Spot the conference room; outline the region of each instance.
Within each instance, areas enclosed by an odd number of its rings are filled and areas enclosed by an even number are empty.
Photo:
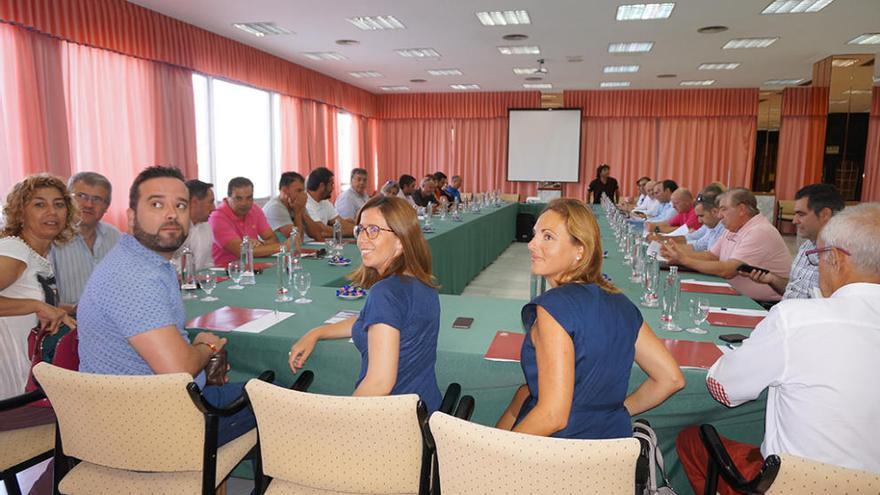
[[[656,493],[807,493],[880,493],[880,439],[872,425],[880,400],[869,383],[880,342],[880,68],[880,7],[875,0],[677,0],[673,2],[519,2],[148,0],[5,0],[0,3],[0,420],[0,493]]]

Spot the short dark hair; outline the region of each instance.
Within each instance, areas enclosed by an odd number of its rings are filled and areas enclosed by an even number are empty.
[[[807,207],[817,215],[825,208],[829,208],[832,212],[832,215],[843,210],[845,206],[845,202],[843,197],[835,186],[831,184],[819,183],[807,185],[798,190],[795,196],[796,200],[807,197]]]
[[[229,181],[227,191],[227,197],[232,197],[233,191],[234,189],[244,187],[254,187],[252,181],[244,177],[235,177]]]
[[[401,175],[398,181],[399,186],[402,188],[411,184],[415,184],[416,180],[413,176],[405,174]]]
[[[135,178],[130,188],[129,195],[129,207],[135,211],[140,197],[139,186],[144,182],[151,179],[168,177],[180,180],[185,183],[183,174],[177,167],[169,166],[155,165],[144,169]]]
[[[305,183],[305,178],[299,173],[292,171],[282,173],[279,182],[279,190],[288,186],[292,183],[297,181]]]
[[[678,188],[678,187],[677,183],[673,180],[669,179],[662,181],[662,186],[664,190],[670,190],[671,192],[675,192]]]
[[[325,167],[318,167],[309,173],[306,185],[307,191],[317,191],[321,184],[329,184],[335,174],[332,171]]]
[[[433,176],[434,180],[438,182],[447,179],[447,175],[442,172],[438,171],[433,174]]]
[[[603,170],[607,170],[606,169],[610,171],[610,166],[606,164],[602,164],[597,167],[596,172],[596,178],[599,178]]]
[[[720,188],[713,186],[708,186],[696,196],[696,203],[701,205],[705,208],[709,208],[710,209],[718,207],[718,198],[723,193]]]
[[[647,176],[641,176],[636,182],[637,185],[643,181],[647,182],[651,181],[651,178]]]
[[[353,168],[350,175],[350,178],[353,179],[355,175],[359,175],[368,176],[368,173],[366,169],[362,168]]]
[[[190,198],[204,199],[209,191],[213,186],[213,184],[204,182],[197,179],[192,179],[185,182],[190,194]]]

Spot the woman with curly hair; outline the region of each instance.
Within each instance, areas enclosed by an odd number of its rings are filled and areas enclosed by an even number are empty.
[[[54,333],[63,323],[75,329],[75,321],[63,310],[55,306],[54,276],[52,266],[47,257],[52,243],[62,244],[73,238],[80,213],[61,178],[45,174],[39,174],[27,178],[15,185],[7,197],[3,211],[6,223],[0,234],[0,400],[24,393],[30,365],[27,353],[28,332],[37,325]]]

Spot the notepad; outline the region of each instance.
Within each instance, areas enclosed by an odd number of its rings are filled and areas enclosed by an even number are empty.
[[[512,362],[519,362],[520,358],[521,348],[524,342],[525,334],[521,333],[502,331],[498,331],[489,346],[483,358],[491,361]]]
[[[695,292],[726,295],[737,295],[740,293],[727,282],[721,282],[703,281],[692,279],[682,279],[680,288],[682,292]]]
[[[234,331],[248,333],[258,333],[295,314],[287,312],[276,312],[272,310],[224,306],[215,310],[192,319],[185,323],[187,327],[212,331],[225,332]]]
[[[331,324],[340,322],[353,317],[359,316],[360,312],[357,310],[341,310],[323,322],[326,324]]]
[[[716,344],[712,343],[670,339],[661,339],[666,347],[673,356],[681,368],[704,369],[709,369],[723,354]]]
[[[710,307],[710,311],[707,320],[711,325],[742,328],[754,328],[765,318],[768,313],[766,310],[762,310],[739,308],[728,308]]]

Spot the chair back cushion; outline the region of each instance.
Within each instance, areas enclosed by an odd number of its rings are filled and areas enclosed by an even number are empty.
[[[183,373],[143,376],[121,376],[90,374],[67,370],[45,363],[39,363],[32,370],[53,406],[57,417],[65,454],[90,463],[118,469],[159,472],[202,471],[205,419],[195,406],[184,387],[193,380],[190,375]]]
[[[430,420],[430,428],[436,444],[439,466],[440,485],[444,493],[462,494],[471,493],[533,494],[538,493],[569,494],[599,493],[604,494],[632,494],[634,490],[636,463],[640,449],[639,441],[633,438],[609,440],[578,440],[550,438],[516,433],[474,424],[439,412],[433,414]]]
[[[775,480],[766,493],[774,495],[807,495],[834,494],[853,494],[857,493],[870,494],[880,493],[880,474],[836,466],[791,455],[782,454],[780,468]]]
[[[412,394],[386,397],[340,397],[298,392],[256,380],[250,380],[245,386],[257,420],[264,471],[269,476],[314,489],[344,492],[386,494],[414,493],[418,491],[423,443],[417,416],[418,396]]]

